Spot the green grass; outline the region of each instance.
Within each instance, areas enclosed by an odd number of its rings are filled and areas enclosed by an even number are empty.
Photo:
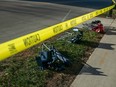
[[[114,9],[113,12],[114,15],[116,15],[116,9]]]
[[[43,71],[39,70],[37,64],[35,60],[35,56],[37,55],[39,50],[41,49],[39,44],[23,52],[11,57],[12,58],[7,59],[4,61],[0,62],[0,87],[44,87],[46,86],[46,82],[51,80],[53,77],[54,71],[47,70]],[[77,64],[79,60],[80,60],[86,56],[87,56],[86,53],[88,51],[92,48],[95,48],[97,46],[101,36],[101,34],[96,33],[92,31],[84,30],[84,36],[82,42],[79,43],[81,44],[72,44],[67,42],[65,38],[65,40],[56,40],[56,38],[60,37],[60,35],[54,38],[50,39],[51,40],[46,42],[50,43],[51,41],[53,45],[65,56],[69,58],[73,65],[61,73],[64,73],[74,74],[78,72],[75,69],[75,67],[81,67]],[[38,47],[39,45],[39,49]]]

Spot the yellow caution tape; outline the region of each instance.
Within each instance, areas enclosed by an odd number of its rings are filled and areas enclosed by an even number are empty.
[[[57,24],[47,28],[43,29],[27,35],[23,36],[7,42],[0,44],[0,61],[5,59],[13,55],[22,51],[35,45],[41,42],[46,40],[47,39],[56,35],[69,29],[90,19],[94,18],[94,17],[104,13],[110,10],[115,7],[115,5],[111,5],[111,6],[98,10],[94,11],[84,15],[77,17],[61,23]]]
[[[115,4],[116,4],[116,1],[114,0],[111,1]]]

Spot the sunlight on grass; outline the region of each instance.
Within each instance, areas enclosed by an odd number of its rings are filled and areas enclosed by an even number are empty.
[[[53,77],[52,76],[53,71],[46,70],[44,71],[39,70],[37,64],[35,60],[35,56],[39,53],[38,52],[41,48],[40,49],[40,45],[39,45],[31,48],[10,58],[4,61],[0,62],[0,87],[44,87],[46,84],[46,79],[49,80]],[[56,40],[56,37],[49,41],[47,42],[52,42],[52,43],[62,54],[68,58],[69,58],[72,63],[78,61],[85,56],[85,52],[87,51],[89,47],[94,48],[98,45],[98,37],[101,35],[92,31],[86,30],[84,30],[84,35],[82,41],[83,39],[83,41],[78,44],[76,44],[68,43],[66,39],[64,40]],[[94,42],[94,44],[92,43],[90,42]],[[38,46],[39,46],[39,50],[38,47]],[[73,68],[72,66],[71,68]],[[84,44],[83,42],[84,41]]]

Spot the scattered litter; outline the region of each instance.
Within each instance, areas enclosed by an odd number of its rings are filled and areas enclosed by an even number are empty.
[[[81,41],[83,36],[83,31],[78,29],[79,28],[74,27],[76,28],[71,29],[74,31],[70,32],[67,32],[59,38],[56,40],[62,40],[60,39],[64,40],[67,40],[67,42],[72,43],[77,43]]]
[[[84,28],[95,31],[95,32],[100,33],[105,33],[104,27],[100,20],[97,20],[93,21],[91,23],[87,23],[83,24]]]
[[[42,51],[38,54],[40,55],[36,57],[37,63],[39,66],[41,70],[48,69],[57,71],[61,71],[65,69],[65,67],[71,66],[69,65],[71,64],[69,60],[69,59],[65,57],[53,46],[48,47],[46,44],[42,44]]]

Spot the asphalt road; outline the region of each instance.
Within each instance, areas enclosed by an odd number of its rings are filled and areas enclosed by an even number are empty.
[[[71,18],[79,16],[84,14],[95,10],[96,9],[102,8],[108,6],[112,3],[111,0],[28,0],[24,1],[16,0],[0,0],[0,43],[6,42],[7,41],[21,36],[38,30],[52,25],[56,24],[65,20],[71,19]],[[67,16],[67,17],[64,16],[68,15]]]

